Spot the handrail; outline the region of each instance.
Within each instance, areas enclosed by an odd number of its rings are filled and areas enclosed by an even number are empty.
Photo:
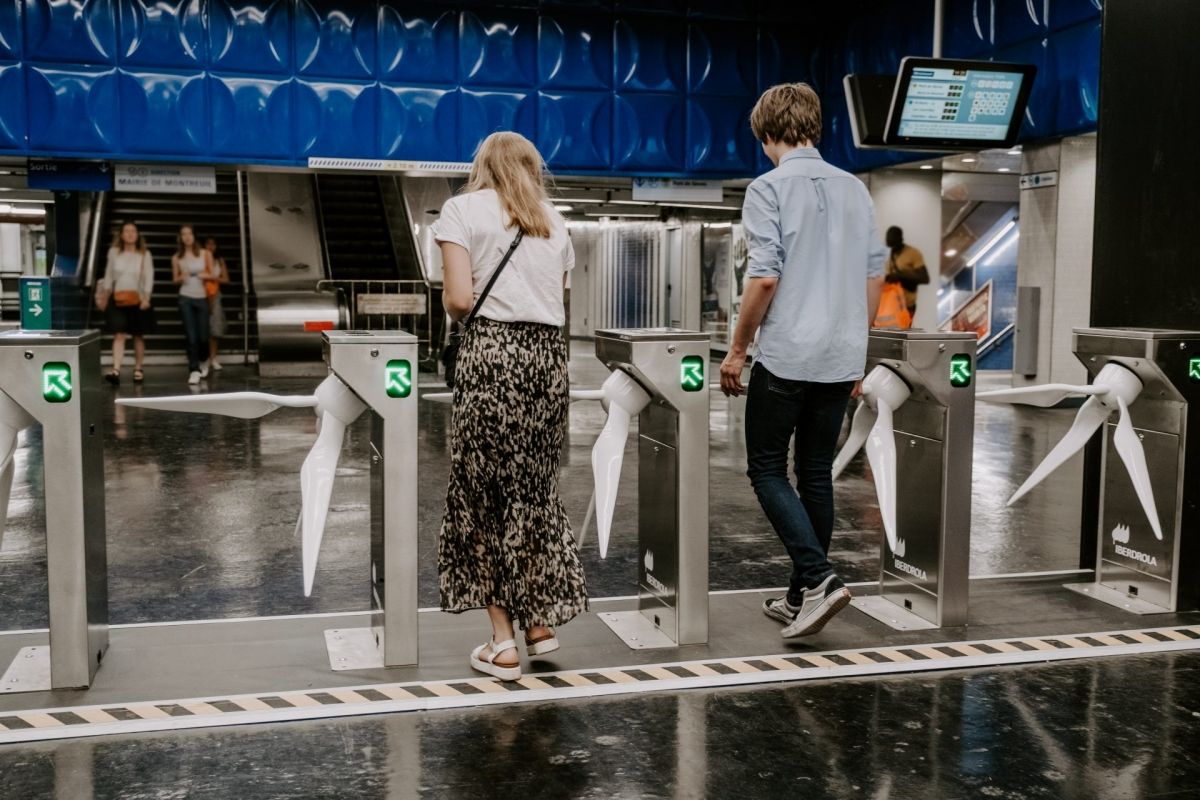
[[[1015,323],[1010,323],[993,337],[986,342],[983,346],[978,349],[977,358],[982,356],[989,352],[997,346],[1015,331]]]
[[[242,297],[243,358],[245,364],[249,364],[249,331],[250,327],[249,312],[249,296],[250,288],[249,279],[251,268],[249,261],[246,219],[248,211],[245,195],[245,174],[242,170],[238,170],[235,175],[236,179],[239,233],[239,241],[241,265]]]
[[[326,224],[324,218],[320,190],[319,174],[312,174],[312,180],[314,203],[318,228],[318,236],[321,248],[323,262],[321,274],[332,277],[332,265],[328,249]]]
[[[96,269],[98,257],[99,243],[102,231],[102,221],[108,201],[108,192],[98,192],[92,202],[92,212],[89,220],[84,269],[84,287],[90,290],[94,287],[96,278]]]

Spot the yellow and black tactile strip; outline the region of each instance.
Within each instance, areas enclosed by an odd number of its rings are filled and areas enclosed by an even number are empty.
[[[527,675],[518,681],[508,683],[481,677],[454,680],[405,683],[183,700],[31,710],[0,714],[0,743],[145,731],[157,731],[366,714],[662,690],[901,673],[1191,649],[1200,649],[1200,625],[1126,631],[897,646],[826,652],[706,660]]]

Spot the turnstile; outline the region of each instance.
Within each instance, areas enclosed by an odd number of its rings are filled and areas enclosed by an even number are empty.
[[[877,442],[881,452],[894,442],[894,468],[888,476],[873,464],[885,523],[895,527],[882,543],[879,594],[853,598],[854,607],[896,629],[911,630],[959,626],[967,623],[974,408],[975,333],[873,330],[869,335],[866,388],[881,377],[901,388],[899,403],[891,410],[892,442]],[[887,431],[872,431],[871,435],[887,436]],[[895,383],[893,375],[902,379],[904,386]]]
[[[632,648],[639,649],[708,642],[709,389],[706,378],[710,347],[709,334],[667,328],[597,330],[596,355],[609,369],[626,373],[651,397],[638,416],[638,611],[601,613],[600,618]]]
[[[100,337],[97,331],[16,331],[0,331],[0,417],[16,437],[12,419],[27,414],[25,420],[41,423],[44,468],[49,626],[49,647],[23,647],[0,680],[0,693],[89,687],[108,646],[108,613],[103,441],[100,387]]]
[[[1094,583],[1069,584],[1070,588],[1135,613],[1200,610],[1200,434],[1200,331],[1099,328],[1083,328],[1074,330],[1074,351],[1096,383],[1105,367],[1113,363],[1135,374],[1142,387],[1127,407],[1134,432],[1144,454],[1147,482],[1159,522],[1156,532],[1135,481],[1117,438],[1121,419],[1103,423],[1103,451],[1098,491],[1099,503],[1096,574]]]

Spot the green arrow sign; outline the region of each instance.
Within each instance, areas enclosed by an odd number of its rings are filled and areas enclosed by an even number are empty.
[[[398,359],[388,361],[385,370],[385,388],[387,396],[393,398],[404,398],[410,396],[412,389],[412,379],[411,366],[408,360]]]
[[[1200,382],[1200,357],[1193,357],[1189,360],[1188,375],[1192,381]]]
[[[699,391],[704,388],[704,359],[699,356],[687,356],[682,359],[681,366],[681,386],[684,391],[692,392]]]
[[[950,383],[952,387],[961,388],[969,386],[972,380],[973,368],[971,356],[966,354],[952,355],[950,361]]]
[[[21,328],[27,330],[49,330],[51,326],[50,279],[46,277],[21,277],[20,282],[21,320]]]
[[[47,402],[56,403],[64,403],[70,401],[73,393],[71,368],[69,364],[61,362],[49,362],[42,367],[42,383],[43,397]]]

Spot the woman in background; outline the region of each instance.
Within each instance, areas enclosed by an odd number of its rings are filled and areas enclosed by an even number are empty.
[[[209,340],[209,310],[204,281],[213,278],[212,254],[198,245],[192,226],[183,224],[179,230],[177,239],[178,249],[172,258],[173,280],[179,287],[179,305],[185,334],[190,385],[197,385],[209,372],[204,362]]]
[[[207,367],[212,370],[221,370],[222,366],[218,359],[219,338],[227,333],[227,323],[222,303],[221,286],[230,282],[230,278],[225,258],[218,256],[218,248],[216,240],[210,237],[205,240],[205,250],[209,253],[212,260],[213,277],[205,281],[205,288],[210,314],[210,334]]]
[[[134,341],[135,357],[133,380],[139,383],[144,380],[143,364],[145,351],[144,336],[153,330],[154,318],[151,303],[154,281],[153,258],[135,222],[126,220],[115,233],[112,244],[108,252],[104,277],[97,286],[96,301],[98,308],[105,313],[114,337],[112,348],[112,368],[105,376],[106,381],[115,386],[119,385],[126,339],[132,335]]]

